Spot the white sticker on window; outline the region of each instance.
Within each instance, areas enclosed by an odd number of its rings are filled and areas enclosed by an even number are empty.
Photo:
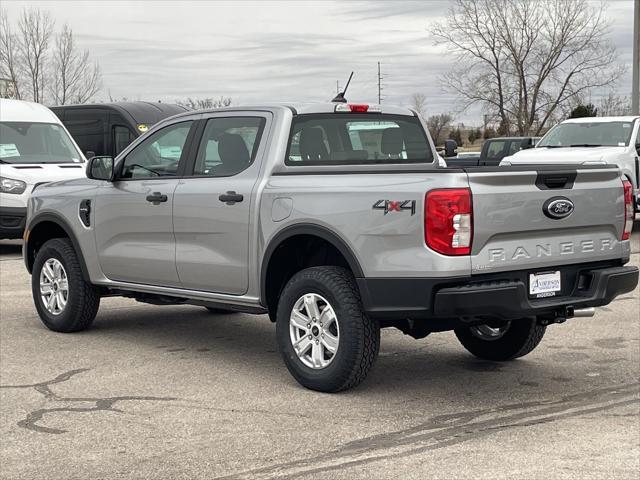
[[[623,142],[618,142],[618,146],[620,147],[624,147],[627,145]]]
[[[20,154],[15,144],[0,144],[0,157],[8,158],[9,157],[18,157],[21,155]]]
[[[621,126],[624,128],[631,128],[631,124],[629,123],[625,123]]]

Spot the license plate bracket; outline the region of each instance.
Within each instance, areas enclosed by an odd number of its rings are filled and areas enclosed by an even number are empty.
[[[558,269],[557,271],[551,271],[532,273],[529,274],[529,295],[534,298],[543,298],[556,296],[562,290],[562,284],[561,273]]]

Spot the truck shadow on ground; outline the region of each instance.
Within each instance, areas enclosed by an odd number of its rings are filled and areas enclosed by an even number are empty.
[[[22,244],[15,241],[6,241],[0,240],[0,255],[11,258],[12,259],[17,258],[21,258],[22,254]]]
[[[391,329],[382,331],[381,353],[368,379],[351,393],[370,395],[377,391],[384,394],[392,390],[402,397],[404,391],[408,397],[419,392],[428,392],[430,396],[470,393],[478,396],[478,385],[485,391],[499,389],[505,395],[522,394],[524,385],[536,393],[543,383],[547,392],[575,387],[579,390],[582,384],[593,385],[593,376],[606,376],[606,372],[615,366],[608,362],[600,362],[584,351],[589,347],[556,346],[553,340],[554,330],[563,326],[552,326],[549,330],[539,349],[546,352],[510,362],[495,362],[480,360],[470,355],[454,340],[451,332],[434,334],[422,340],[414,340]],[[241,314],[215,315],[197,307],[143,307],[136,309],[135,320],[131,320],[131,312],[126,313],[129,319],[123,318],[123,310],[101,312],[93,328],[85,335],[106,336],[134,343],[140,348],[147,348],[174,359],[197,360],[205,370],[208,363],[231,365],[235,372],[283,384],[290,388],[300,388],[289,375],[278,353],[274,326],[267,317]]]

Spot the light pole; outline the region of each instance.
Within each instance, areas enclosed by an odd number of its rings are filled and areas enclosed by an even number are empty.
[[[633,63],[632,70],[633,68],[632,83],[632,114],[636,115],[640,115],[640,0],[634,0],[634,22],[633,45]]]

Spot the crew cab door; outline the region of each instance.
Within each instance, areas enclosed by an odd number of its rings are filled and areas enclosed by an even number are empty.
[[[226,112],[204,118],[200,123],[197,152],[175,191],[174,204],[174,229],[176,241],[176,264],[179,277],[184,288],[238,295],[245,293],[248,287],[249,241],[254,188],[258,179],[265,142],[271,121],[271,114],[260,112]]]
[[[96,223],[95,227],[97,248],[102,271],[111,280],[163,286],[180,286],[175,266],[175,239],[173,231],[173,204],[174,194],[187,158],[194,121],[182,121],[164,127],[151,135],[126,154],[125,159],[118,159],[116,180],[100,188],[96,197],[95,213]]]

